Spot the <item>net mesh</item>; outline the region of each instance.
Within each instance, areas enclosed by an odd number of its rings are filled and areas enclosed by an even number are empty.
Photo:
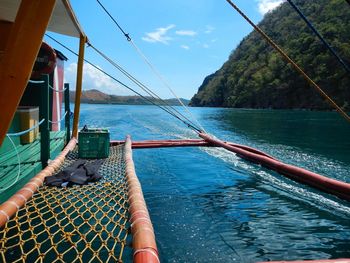
[[[129,229],[127,185],[125,174],[124,145],[111,147],[110,157],[105,160],[99,170],[103,178],[99,182],[87,185],[64,188],[49,187],[43,186],[34,195],[32,199],[27,202],[5,226],[1,231],[0,252],[2,262],[120,262],[129,261],[132,257],[132,248],[128,245],[130,241]],[[72,163],[78,158],[76,151],[69,153],[62,169]]]

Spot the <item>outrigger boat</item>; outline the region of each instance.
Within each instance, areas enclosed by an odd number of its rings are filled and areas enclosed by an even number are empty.
[[[127,261],[132,258],[134,262],[160,262],[152,224],[143,195],[141,185],[137,177],[132,157],[132,149],[164,147],[221,147],[230,151],[245,159],[273,170],[292,179],[336,196],[342,199],[350,201],[350,184],[332,179],[292,165],[286,164],[271,156],[254,148],[215,139],[191,122],[185,123],[196,130],[201,139],[132,141],[128,135],[124,141],[111,141],[104,131],[100,130],[92,134],[100,136],[92,144],[87,130],[78,133],[85,44],[90,44],[72,9],[68,0],[0,0],[0,104],[2,108],[0,116],[0,164],[1,168],[0,197],[0,225],[1,229],[0,252],[0,261],[5,262],[103,262],[116,262]],[[101,144],[103,149],[107,138],[107,153],[98,169],[103,179],[92,183],[59,188],[47,186],[47,178],[73,166],[81,156],[81,151],[100,143],[101,135],[104,140]],[[70,129],[69,84],[63,85],[63,64],[66,56],[42,42],[46,31],[72,36],[80,39],[75,101],[72,133]],[[30,122],[25,131],[20,131],[18,122],[32,117],[21,116],[21,110],[28,114],[38,114],[40,122]],[[350,258],[337,260],[319,260],[315,262],[350,262]],[[29,133],[33,136],[23,143],[18,137]],[[85,161],[81,165],[94,163],[91,159],[102,157],[95,154]],[[65,114],[61,114],[60,104],[65,96]],[[66,121],[65,130],[59,131],[61,119]],[[40,127],[40,135],[34,135]],[[239,11],[233,3],[228,0],[231,5]],[[259,31],[260,29],[250,22]]]

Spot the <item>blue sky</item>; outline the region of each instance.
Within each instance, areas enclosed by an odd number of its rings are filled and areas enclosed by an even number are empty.
[[[224,0],[156,0],[142,1],[138,0],[130,1],[100,0],[143,52],[175,91],[179,97],[190,98],[196,93],[204,78],[218,69],[227,59],[231,52],[252,29]],[[158,79],[144,62],[132,46],[119,31],[95,0],[71,0],[71,3],[80,22],[91,43],[101,50],[163,98],[174,97]],[[132,93],[122,88],[116,83],[89,66],[85,65],[83,89],[95,88],[109,94],[124,95],[131,95]],[[259,22],[265,13],[279,5],[284,0],[233,0],[254,22]],[[86,48],[86,58],[122,81],[139,91],[139,89],[133,85],[91,49]],[[65,78],[74,88],[77,58],[48,39],[44,40],[62,52],[69,58],[65,66]],[[50,33],[54,37],[74,50],[78,50],[78,40],[73,38]]]

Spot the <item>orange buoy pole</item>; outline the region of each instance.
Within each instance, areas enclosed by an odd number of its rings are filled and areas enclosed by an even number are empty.
[[[43,184],[45,177],[50,176],[56,171],[57,171],[64,162],[65,158],[69,151],[73,150],[77,142],[75,138],[72,138],[61,153],[52,161],[48,165],[48,166],[31,179],[26,185],[10,198],[2,204],[0,206],[0,228],[2,228],[11,217],[24,205]]]
[[[131,141],[130,136],[127,136],[124,149],[125,153],[126,171],[126,176],[128,184],[128,195],[130,218],[131,228],[131,232],[133,236],[133,261],[136,263],[160,263],[153,227],[143,195],[140,183],[136,175],[132,154]]]
[[[82,89],[83,69],[84,62],[85,44],[87,40],[87,39],[85,35],[81,35],[80,38],[79,55],[78,59],[77,72],[76,90],[75,97],[74,114],[73,125],[72,137],[78,138],[78,135],[79,120],[80,114],[80,109],[81,97]]]
[[[30,76],[35,60],[40,48],[44,34],[48,24],[56,2],[55,0],[41,0],[31,1],[21,1],[14,24],[6,30],[10,30],[8,37],[6,41],[6,46],[0,62],[0,104],[2,108],[0,116],[0,145],[1,145],[10,125],[18,105],[23,94]]]
[[[212,138],[208,134],[200,133],[199,136],[205,140],[211,143],[224,148],[239,155],[239,156],[252,162],[260,164],[266,167],[290,178],[296,181],[303,183],[330,194],[337,196],[342,199],[350,201],[350,184],[348,183],[329,178],[296,166],[286,164],[275,159],[245,150],[228,144],[222,141]]]

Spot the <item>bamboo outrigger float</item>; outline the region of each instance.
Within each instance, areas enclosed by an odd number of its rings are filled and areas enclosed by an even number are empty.
[[[132,148],[182,147],[221,147],[237,154],[238,156],[276,171],[292,179],[314,187],[343,199],[350,201],[350,184],[333,180],[298,167],[285,164],[265,153],[250,147],[222,141],[213,138],[202,132],[198,132],[201,139],[179,140],[168,140],[132,142],[129,136],[125,141],[110,141],[112,154],[104,161],[103,167],[106,179],[100,183],[70,190],[49,190],[44,184],[45,178],[54,174],[70,164],[76,157],[83,72],[85,46],[87,38],[75,16],[68,0],[40,0],[36,1],[24,0],[4,1],[0,0],[0,32],[2,37],[0,41],[0,104],[3,108],[0,118],[0,144],[3,142],[31,75],[32,69],[46,30],[80,38],[75,104],[72,136],[62,152],[42,170],[9,199],[0,205],[0,225],[2,238],[0,242],[0,254],[3,261],[14,260],[8,252],[9,248],[24,252],[24,246],[30,243],[21,236],[25,233],[29,233],[36,244],[27,253],[15,255],[17,261],[36,260],[48,261],[55,260],[73,260],[72,255],[77,259],[83,261],[90,257],[101,261],[123,261],[123,250],[127,250],[128,228],[131,229],[134,262],[160,262],[159,258],[154,231],[143,195],[141,186],[136,174],[132,156]],[[340,260],[320,260],[315,262],[350,262],[347,258]],[[62,253],[61,248],[65,248],[71,244],[77,246]],[[46,236],[42,242],[35,239],[43,232]],[[10,244],[14,237],[20,240],[19,245]],[[102,207],[98,207],[101,197],[107,205]],[[45,254],[45,249],[52,252],[51,258]],[[33,230],[40,226],[40,234]],[[100,245],[96,245],[96,235],[99,239]],[[49,212],[41,210],[43,205]],[[77,238],[84,240],[80,244]],[[22,49],[26,42],[26,50]],[[104,218],[108,221],[103,223]]]

